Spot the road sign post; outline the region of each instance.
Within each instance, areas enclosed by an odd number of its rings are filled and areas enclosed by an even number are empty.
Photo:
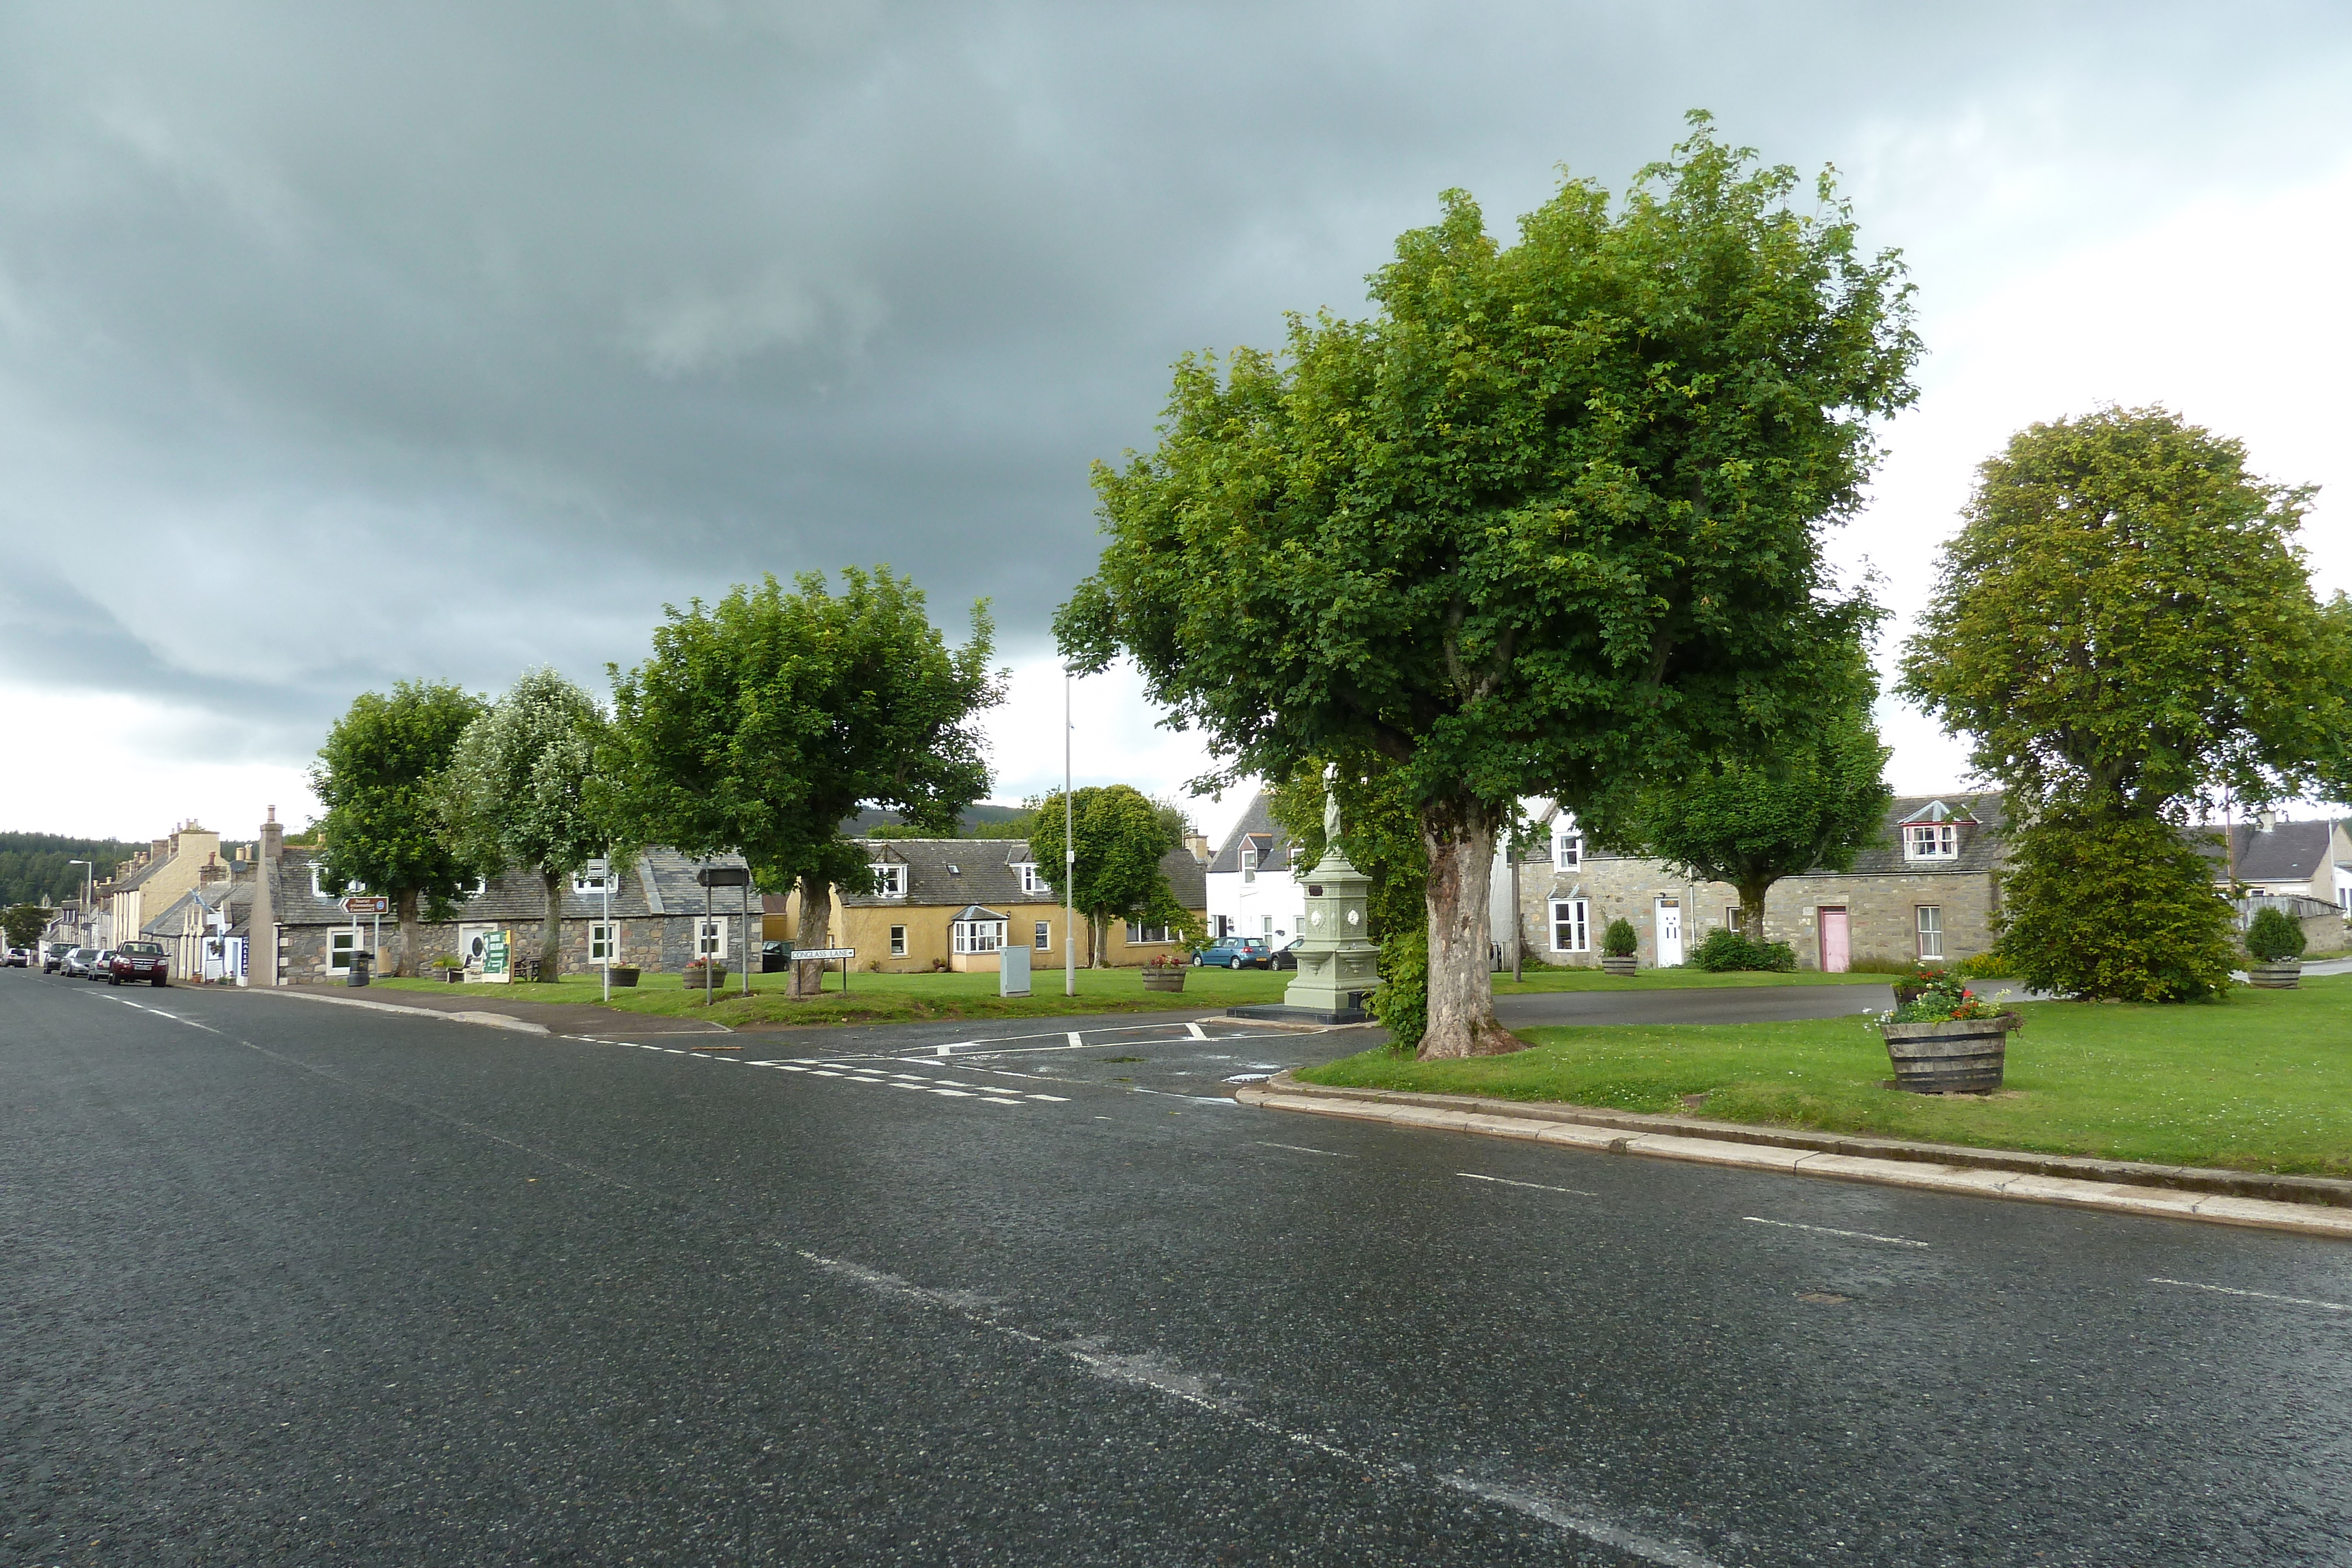
[[[740,918],[745,924],[746,961],[743,995],[750,996],[751,988],[749,968],[748,902],[751,875],[749,868],[739,866],[706,866],[697,871],[697,882],[706,889],[705,933],[709,931],[711,917],[711,888],[721,886],[734,886],[741,890]],[[711,1004],[713,989],[709,955],[705,953],[706,1008]]]
[[[842,967],[843,990],[845,997],[848,993],[849,963],[856,955],[856,949],[850,947],[820,949],[794,950],[793,957],[793,963],[807,962],[820,963],[839,960]]]

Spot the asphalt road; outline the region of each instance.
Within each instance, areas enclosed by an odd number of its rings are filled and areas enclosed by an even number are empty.
[[[1813,986],[1748,986],[1685,989],[1522,993],[1496,998],[1496,1015],[1506,1026],[1513,1029],[1554,1025],[1667,1025],[1736,1023],[1820,1019],[1885,1011],[1894,1005],[1890,985],[1817,985]]]
[[[1125,1019],[842,1031],[802,1061],[753,1036],[740,1061],[656,1044],[591,1044],[239,992],[124,990],[0,971],[1,1563],[2295,1563],[2352,1561],[2352,1249],[2295,1238],[1547,1149],[1245,1111],[1214,1092],[1222,1080],[1350,1050],[1360,1035],[1250,1035]]]

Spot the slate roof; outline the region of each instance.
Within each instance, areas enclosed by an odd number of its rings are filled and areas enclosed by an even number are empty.
[[[1239,821],[1205,869],[1208,873],[1226,873],[1241,872],[1241,852],[1245,846],[1258,850],[1258,867],[1271,871],[1289,869],[1291,838],[1271,817],[1269,797],[1262,790],[1255,792]]]
[[[2007,823],[2000,793],[1990,791],[1894,797],[1883,816],[1878,843],[1857,852],[1851,871],[1842,874],[1816,867],[1806,875],[1981,873],[2000,868],[2004,857],[2000,831]],[[1957,825],[1957,856],[1952,859],[1909,860],[1904,855],[1900,828],[1910,821],[1952,821]],[[1623,853],[1588,841],[1584,857],[1587,862],[1646,858]],[[1541,862],[1549,851],[1538,846],[1529,857]]]
[[[906,891],[902,897],[884,894],[843,894],[841,903],[849,907],[961,907],[967,905],[1054,905],[1060,897],[1041,881],[1035,893],[1024,893],[1018,865],[1034,862],[1028,842],[1021,840],[900,839],[857,840],[873,863],[904,865]],[[1206,910],[1205,870],[1189,851],[1179,847],[1161,858],[1160,865],[1179,905],[1189,910]]]
[[[2228,831],[2235,854],[2235,873],[2242,883],[2305,882],[2331,864],[2331,843],[2335,823],[2325,819],[2303,821],[2280,821],[2266,832],[2256,823],[2237,823]],[[2190,830],[2201,839],[2198,850],[2215,864],[2217,877],[2227,876],[2229,864],[2220,828]]]
[[[704,890],[695,882],[695,873],[702,865],[740,867],[746,863],[740,855],[720,855],[699,861],[659,847],[643,852],[619,867],[610,909],[614,919],[656,915],[689,916],[702,913]],[[264,869],[272,877],[273,917],[282,925],[346,925],[352,918],[341,909],[341,897],[313,894],[310,873],[314,851],[289,845],[279,862]],[[544,891],[537,874],[512,870],[489,879],[483,894],[453,901],[458,921],[537,923],[544,917]],[[562,905],[563,919],[602,918],[606,908],[602,892],[573,894],[567,885]],[[740,913],[743,893],[736,888],[711,889],[711,906],[714,914]],[[751,909],[758,912],[763,892],[756,883],[748,890]]]
[[[214,883],[188,892],[163,910],[147,919],[140,935],[159,939],[177,938],[185,934],[185,912],[201,902],[214,910],[223,907],[223,894],[226,899],[226,908],[231,918],[227,935],[247,935],[255,884],[249,881]]]

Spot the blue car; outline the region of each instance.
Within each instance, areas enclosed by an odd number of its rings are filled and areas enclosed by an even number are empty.
[[[1274,962],[1274,954],[1270,944],[1260,938],[1233,936],[1222,939],[1212,946],[1194,954],[1193,961],[1196,966],[1221,967],[1237,970],[1245,967],[1266,968]]]

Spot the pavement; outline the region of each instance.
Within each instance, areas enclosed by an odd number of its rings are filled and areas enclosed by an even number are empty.
[[[1195,1018],[1009,1020],[769,1036],[719,1056],[676,1038],[573,1039],[202,988],[131,992],[0,971],[0,1562],[15,1563],[819,1563],[2268,1564],[2352,1562],[2352,1248],[2293,1235],[1406,1129],[1258,1113],[1229,1099],[1233,1082],[1353,1051],[1364,1034],[1238,1030]]]

